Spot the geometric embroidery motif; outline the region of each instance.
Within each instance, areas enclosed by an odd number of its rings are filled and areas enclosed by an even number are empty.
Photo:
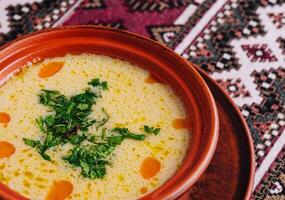
[[[238,96],[246,97],[250,96],[250,95],[249,91],[245,89],[245,87],[242,83],[240,78],[239,78],[235,80],[233,79],[228,79],[225,81],[221,79],[215,80],[218,82],[220,86],[224,88],[231,97],[240,97]]]
[[[94,9],[103,8],[105,7],[105,5],[103,1],[104,0],[84,0],[80,5],[79,7],[82,9],[90,10]]]
[[[266,173],[264,177],[264,179],[261,183],[258,190],[260,192],[254,192],[255,200],[284,200],[285,194],[285,149],[283,149],[277,157],[274,164],[271,166],[269,172],[271,173]]]
[[[241,46],[244,51],[245,51],[251,62],[272,62],[277,61],[277,59],[275,55],[273,55],[271,50],[267,45],[267,44],[256,44],[252,45],[243,45]]]
[[[188,4],[193,3],[193,0],[125,0],[125,5],[127,5],[131,11],[138,11],[142,12],[144,11],[148,11],[152,12],[153,11],[157,11],[161,12],[167,9],[171,9],[176,8],[183,6],[187,6]]]
[[[167,44],[173,40],[173,39],[179,31],[180,31],[181,27],[177,25],[178,26],[174,26],[173,25],[169,26],[148,26],[148,29],[150,33],[152,38],[158,41],[163,44]]]
[[[114,28],[124,30],[128,29],[123,25],[123,23],[119,21],[106,21],[102,22],[102,21],[91,20],[85,23],[88,25],[91,25],[102,26]]]
[[[268,13],[268,15],[276,27],[278,29],[282,28],[285,24],[285,17],[284,13],[277,13],[279,14],[272,13]]]
[[[278,42],[280,47],[282,50],[282,54],[285,55],[285,38],[280,37],[277,39],[277,43]]]

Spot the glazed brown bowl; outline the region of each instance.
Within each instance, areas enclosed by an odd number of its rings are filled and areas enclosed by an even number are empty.
[[[171,50],[147,38],[128,32],[107,28],[91,26],[74,26],[47,30],[25,36],[6,45],[0,51],[0,84],[19,71],[22,66],[29,62],[37,62],[45,58],[63,56],[67,54],[72,54],[91,53],[107,55],[129,61],[147,70],[162,83],[170,85],[181,99],[183,101],[187,115],[187,127],[191,133],[191,139],[188,146],[187,153],[182,165],[172,178],[156,190],[142,197],[141,199],[174,199],[180,195],[193,185],[205,170],[210,162],[216,147],[218,136],[218,114],[214,99],[209,89],[203,79],[195,69],[192,64],[182,58]],[[26,199],[10,189],[0,182],[0,196],[10,200]]]

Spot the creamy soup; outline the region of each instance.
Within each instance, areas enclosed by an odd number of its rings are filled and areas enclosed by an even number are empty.
[[[185,112],[182,103],[171,88],[165,84],[160,83],[145,70],[128,62],[106,56],[84,54],[80,55],[70,55],[45,60],[35,64],[30,64],[0,87],[0,181],[27,198],[35,200],[66,199],[136,199],[150,193],[171,178],[179,168],[183,161],[189,141],[189,133],[185,125]]]

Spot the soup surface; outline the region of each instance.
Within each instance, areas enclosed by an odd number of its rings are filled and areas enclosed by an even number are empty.
[[[185,113],[182,103],[168,86],[159,82],[143,69],[128,62],[106,56],[86,54],[47,59],[35,64],[30,64],[0,87],[0,181],[24,196],[34,200],[51,199],[136,199],[158,188],[174,174],[180,166],[186,153],[187,146],[189,142],[189,133],[185,126]],[[55,137],[48,142],[49,133],[53,134],[54,128],[63,125],[55,120],[73,120],[56,113],[58,107],[49,102],[45,101],[49,90],[58,91],[57,95],[62,95],[69,104],[60,112],[67,113],[72,113],[76,105],[85,120],[76,123],[72,122],[65,126],[70,126],[59,139]],[[89,162],[87,158],[82,155],[73,159],[76,147],[83,148],[94,145],[97,157]],[[76,95],[85,94],[87,90],[93,92],[91,104],[79,103],[74,100]],[[97,152],[99,148],[104,147],[104,156]],[[93,162],[97,163],[94,167]]]

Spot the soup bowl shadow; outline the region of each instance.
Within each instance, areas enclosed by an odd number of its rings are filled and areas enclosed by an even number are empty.
[[[196,182],[206,169],[212,159],[218,140],[218,129],[219,125],[218,114],[214,99],[207,85],[191,63],[185,60],[170,49],[154,41],[142,36],[132,33],[111,28],[92,26],[70,26],[61,28],[49,29],[31,34],[15,40],[3,46],[0,50],[0,85],[4,83],[10,77],[21,69],[21,67],[30,62],[35,63],[47,58],[63,56],[67,54],[76,54],[89,53],[100,54],[122,59],[135,64],[149,71],[160,83],[170,85],[183,102],[186,113],[186,125],[190,135],[190,139],[186,155],[181,166],[173,176],[160,187],[140,198],[143,200],[148,199],[174,199],[178,197]],[[15,200],[27,199],[10,189],[2,183],[0,183],[0,194],[4,199]]]

